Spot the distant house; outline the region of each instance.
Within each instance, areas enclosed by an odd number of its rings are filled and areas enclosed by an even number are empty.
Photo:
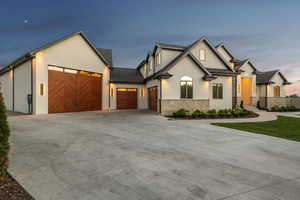
[[[241,105],[256,105],[258,101],[267,108],[276,104],[281,105],[285,103],[285,96],[284,87],[289,83],[280,71],[260,72],[249,59],[238,60],[224,44],[214,46],[205,36],[187,46],[157,43],[152,50],[136,68],[122,68],[113,66],[112,49],[96,48],[82,32],[78,32],[59,39],[24,55],[12,62],[0,71],[0,79],[7,109],[25,113],[40,114],[96,110],[147,109],[151,109],[164,115],[168,115],[181,108],[192,110],[223,109]]]

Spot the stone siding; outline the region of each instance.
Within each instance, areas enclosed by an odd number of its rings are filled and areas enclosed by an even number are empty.
[[[236,102],[237,102],[236,106],[239,107],[240,107],[242,99],[240,98],[242,97],[236,97]],[[258,98],[256,97],[252,97],[252,105],[255,106],[257,105]],[[234,104],[233,105],[234,107]]]
[[[285,106],[293,106],[300,107],[300,98],[295,98],[277,97],[268,97],[267,100],[267,108],[269,108],[269,109],[274,106],[280,106],[278,107]],[[260,106],[264,108],[266,108],[266,98],[264,97],[260,97]]]
[[[180,109],[185,109],[190,111],[191,112],[192,112],[198,109],[202,111],[207,111],[209,108],[209,100],[189,100],[182,99],[178,100],[162,100],[161,103],[161,114],[166,116],[168,115],[172,115],[173,113],[174,112]]]

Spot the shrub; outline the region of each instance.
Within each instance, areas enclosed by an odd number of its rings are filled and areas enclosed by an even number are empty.
[[[172,114],[174,115],[172,116],[177,117],[184,117],[188,116],[189,112],[189,111],[184,109],[180,109]]]
[[[237,117],[241,115],[242,111],[242,109],[236,108],[234,109],[232,109],[231,114],[235,117]]]
[[[272,113],[273,112],[277,112],[281,110],[279,106],[274,106],[272,107],[271,108]]]
[[[218,111],[218,115],[221,117],[231,117],[232,116],[231,111],[233,110],[229,109],[223,109]]]
[[[287,107],[283,106],[281,106],[279,110],[281,112],[285,112],[289,111]]]
[[[208,116],[214,118],[217,116],[217,111],[214,109],[210,109],[212,110],[208,110],[207,113]]]
[[[207,117],[207,114],[206,113],[199,110],[195,110],[192,114],[192,117],[195,118],[203,118]]]
[[[9,138],[10,132],[7,120],[7,116],[6,109],[5,107],[3,97],[1,92],[0,95],[0,176],[4,176],[6,174],[8,166],[8,161],[9,143]]]
[[[242,116],[250,115],[252,112],[245,109],[242,109],[240,113],[241,117]]]

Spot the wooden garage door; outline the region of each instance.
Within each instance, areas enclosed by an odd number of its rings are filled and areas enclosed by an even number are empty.
[[[156,111],[157,111],[157,87],[151,87],[153,88],[148,88],[148,103],[149,109]]]
[[[71,112],[86,111],[101,110],[102,90],[102,79],[100,75],[95,76],[94,74],[80,74],[80,72],[74,71],[72,73],[61,71],[48,70],[48,113]]]
[[[117,109],[137,109],[137,89],[133,88],[118,88],[117,91]]]

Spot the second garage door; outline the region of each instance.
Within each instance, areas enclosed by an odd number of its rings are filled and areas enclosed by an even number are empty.
[[[101,110],[102,89],[102,79],[100,74],[91,73],[54,67],[48,69],[48,113],[71,112],[86,111]]]
[[[117,91],[117,109],[137,109],[137,89],[133,88],[118,88]]]

